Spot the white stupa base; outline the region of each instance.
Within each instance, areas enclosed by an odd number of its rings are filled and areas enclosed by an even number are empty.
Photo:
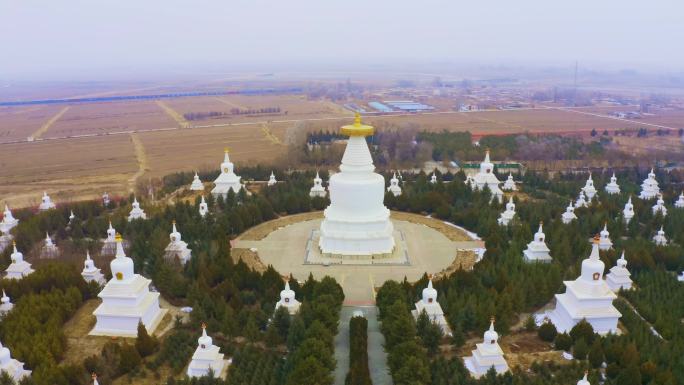
[[[395,246],[390,253],[366,254],[323,253],[319,246],[320,242],[320,230],[312,230],[307,243],[305,259],[303,264],[328,265],[334,264],[351,265],[373,265],[377,264],[390,265],[410,265],[410,261],[405,238],[403,233],[398,230],[394,230],[392,234],[392,240]]]
[[[60,252],[58,248],[57,247],[53,245],[48,247],[44,246],[41,248],[40,257],[42,259],[55,259],[59,257],[60,256]]]
[[[621,334],[617,326],[618,320],[621,315],[613,306],[598,309],[575,309],[571,314],[566,307],[560,298],[555,309],[546,313],[543,318],[548,318],[554,325],[559,333],[564,333],[568,332],[578,323],[585,318],[592,326],[595,332],[601,335],[605,335],[609,333]],[[564,296],[561,293],[556,298]]]
[[[526,262],[541,262],[548,263],[552,261],[551,257],[547,251],[534,251],[527,249],[523,251],[523,255]]]
[[[88,282],[94,281],[95,282],[99,285],[101,286],[106,284],[107,282],[106,278],[104,276],[100,271],[100,269],[97,269],[93,271],[82,271],[81,275],[87,283]]]
[[[103,336],[136,337],[139,322],[143,323],[149,334],[155,333],[154,332],[168,310],[159,308],[159,293],[148,292],[135,307],[130,307],[116,306],[116,304],[108,305],[106,299],[93,313],[97,319],[96,325],[88,335]]]
[[[627,290],[631,290],[633,282],[629,277],[620,277],[613,275],[610,273],[606,275],[606,283],[612,291],[617,293],[620,289]]]
[[[175,262],[177,259],[181,265],[185,265],[191,258],[191,249],[187,249],[187,245],[181,245],[177,247],[171,244],[165,249],[164,259],[168,262]]]
[[[281,301],[280,301],[276,304],[275,308],[276,312],[280,307],[285,307],[290,315],[294,315],[298,313],[301,304],[299,301],[295,300],[287,304]]]
[[[19,383],[22,379],[31,375],[32,371],[30,370],[24,369],[24,364],[16,359],[11,358],[4,364],[0,365],[0,371],[6,372],[14,381],[14,382]]]
[[[220,378],[224,380],[226,379],[228,371],[231,361],[224,359],[220,359],[211,363],[211,367],[213,372],[214,378]],[[193,361],[190,362],[186,371],[187,375],[192,378],[196,378],[210,375],[209,374],[209,368],[205,364]]]
[[[428,307],[423,307],[418,304],[423,304],[420,300],[416,305],[416,309],[412,310],[411,313],[416,321],[424,309],[432,322],[440,326],[443,334],[447,336],[451,336],[452,334],[451,330],[443,314],[441,314],[442,311],[440,306],[438,311],[433,311]]]
[[[487,364],[479,363],[479,365],[475,356],[469,356],[463,358],[465,367],[470,373],[474,378],[478,379],[483,376],[493,367],[498,374],[506,373],[509,369],[507,364],[505,361],[502,363],[498,362],[489,366],[484,366]],[[503,360],[503,357],[500,358]]]
[[[319,246],[323,255],[330,255],[370,257],[383,255],[390,256],[395,248],[395,241],[393,235],[394,229],[389,217],[389,210],[387,210],[385,218],[365,221],[348,221],[333,219],[326,209],[326,219],[322,222],[320,232]]]

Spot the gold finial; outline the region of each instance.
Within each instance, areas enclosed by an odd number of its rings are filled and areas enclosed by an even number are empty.
[[[176,219],[172,220],[172,224],[175,225],[176,224],[176,220],[174,220]]]
[[[207,328],[207,326],[205,322],[204,321],[201,325],[201,327],[203,330]]]
[[[355,116],[353,124],[343,126],[341,129],[341,134],[349,136],[370,136],[374,134],[374,129],[371,125],[362,124],[361,119],[361,114],[357,112]]]
[[[493,323],[495,323],[495,316],[492,315],[490,318],[490,322]]]
[[[357,126],[357,127],[361,125],[361,116],[359,112],[356,112],[355,114],[354,125]]]
[[[227,153],[225,154],[229,153],[229,147],[224,147],[224,153]]]
[[[600,242],[600,235],[598,234],[597,233],[594,237],[594,243],[597,244]]]
[[[117,232],[115,236],[115,240],[116,242],[120,242],[122,241],[122,237],[121,234]]]

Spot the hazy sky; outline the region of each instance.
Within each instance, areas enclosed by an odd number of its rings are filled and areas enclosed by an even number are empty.
[[[228,71],[254,68],[260,71],[272,69],[314,67],[324,70],[341,64],[345,67],[362,69],[369,63],[425,63],[440,61],[487,64],[551,64],[566,65],[577,60],[584,66],[620,68],[644,68],[683,71],[684,65],[684,0],[499,0],[495,1],[377,0],[280,0],[276,1],[256,0],[83,0],[0,0],[0,78],[36,77],[57,79],[82,74],[92,77],[115,73],[157,72],[163,73],[186,70],[218,69]]]

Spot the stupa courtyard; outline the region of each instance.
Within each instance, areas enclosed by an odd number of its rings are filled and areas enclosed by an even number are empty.
[[[459,267],[470,268],[475,261],[477,249],[484,248],[484,242],[474,239],[461,229],[447,225],[442,221],[414,214],[392,212],[391,218],[396,231],[403,236],[403,245],[398,245],[399,254],[407,253],[409,262],[393,258],[376,259],[374,264],[368,260],[345,260],[330,258],[330,263],[323,263],[323,260],[305,263],[307,252],[317,247],[315,242],[310,242],[313,233],[318,230],[323,219],[323,212],[317,212],[283,217],[257,226],[240,235],[231,243],[236,255],[247,253],[258,256],[258,262],[265,266],[272,265],[277,270],[286,274],[291,273],[298,281],[305,281],[311,272],[315,278],[319,279],[327,275],[336,279],[343,287],[345,295],[345,304],[361,306],[374,304],[375,289],[390,279],[401,281],[406,277],[410,282],[420,279],[424,273],[437,274],[443,271]],[[246,261],[253,265],[255,261]]]

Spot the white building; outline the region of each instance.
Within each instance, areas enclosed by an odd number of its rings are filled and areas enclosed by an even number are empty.
[[[136,197],[134,197],[134,201],[132,204],[132,208],[129,214],[128,219],[129,222],[136,219],[146,219],[146,214],[142,208],[140,207],[140,203],[138,202]]]
[[[684,192],[682,192],[679,197],[677,201],[674,203],[674,207],[679,208],[684,208]]]
[[[108,193],[109,192],[105,192],[102,196],[102,200],[103,204],[104,207],[108,207],[111,201],[110,202],[110,197]]]
[[[278,183],[275,176],[273,172],[274,171],[272,171],[269,177],[269,179],[267,183],[267,186],[272,186]]]
[[[103,241],[103,245],[101,251],[101,255],[110,256],[114,256],[116,252],[116,231],[113,227],[111,221],[109,221],[109,226],[106,232],[107,236]]]
[[[52,259],[57,258],[60,254],[58,247],[54,244],[48,233],[46,233],[46,238],[43,247],[41,248],[40,257],[43,258]]]
[[[471,184],[476,189],[480,190],[484,189],[484,186],[487,186],[491,192],[493,197],[502,203],[503,193],[499,186],[500,182],[494,174],[494,166],[490,159],[490,153],[487,149],[484,161],[480,165],[480,170],[473,178],[473,184]]]
[[[329,182],[330,198],[331,203],[324,211],[325,218],[320,227],[319,248],[324,255],[343,256],[361,256],[368,257],[389,255],[393,252],[395,245],[394,230],[389,211],[383,204],[385,180],[382,176],[374,172],[375,167],[364,136],[372,135],[374,131],[373,127],[361,124],[360,115],[357,115],[353,124],[342,127],[341,134],[349,136],[339,173],[332,175]]]
[[[165,249],[164,259],[170,262],[173,262],[177,259],[183,265],[187,263],[191,258],[191,249],[189,249],[186,242],[182,241],[181,233],[177,231],[175,219],[172,223],[172,231],[170,234],[170,242]]]
[[[393,177],[390,180],[390,185],[387,189],[387,191],[392,193],[395,197],[400,195],[402,194],[402,190],[400,186],[399,185],[399,181],[397,178],[396,173],[393,173]]]
[[[433,170],[433,172],[430,179],[430,183],[432,184],[436,184],[438,182],[437,179],[436,174]]]
[[[632,288],[632,281],[630,277],[630,273],[627,269],[627,262],[625,258],[625,252],[623,251],[621,256],[616,262],[616,266],[612,267],[609,272],[606,276],[606,282],[609,288],[615,292],[617,292],[621,289],[628,290]]]
[[[506,208],[504,212],[503,211],[497,221],[499,225],[506,226],[511,222],[515,215],[515,205],[513,201],[513,197],[511,196],[508,203],[506,204]]]
[[[663,246],[667,245],[668,241],[665,234],[663,226],[661,226],[660,230],[658,230],[656,234],[653,238],[653,242],[658,246]]]
[[[617,333],[617,323],[622,314],[613,306],[612,302],[617,297],[603,279],[605,266],[599,257],[599,239],[595,238],[590,256],[582,262],[581,275],[575,281],[563,281],[567,291],[562,294],[556,294],[556,308],[546,314],[549,319],[555,326],[559,333],[569,332],[577,323],[584,319],[592,325],[594,331],[602,335],[609,333]]]
[[[656,197],[660,192],[659,186],[653,169],[649,172],[647,179],[644,180],[641,186],[641,192],[639,196],[640,199],[652,199]]]
[[[202,196],[201,199],[201,201],[199,205],[199,212],[200,216],[204,217],[207,215],[208,211],[208,206],[205,200],[204,196]]]
[[[309,196],[312,198],[317,197],[325,197],[327,193],[325,189],[322,184],[322,180],[319,175],[318,170],[314,179],[314,184],[310,190]]]
[[[213,344],[213,339],[206,334],[206,325],[202,324],[202,335],[198,340],[198,346],[193,354],[191,362],[188,366],[187,373],[188,377],[200,377],[209,375],[210,369],[216,378],[225,378],[228,365],[228,362],[224,358],[224,354],[220,353],[220,348]]]
[[[652,207],[652,213],[655,217],[658,213],[661,213],[664,218],[667,214],[667,208],[665,207],[665,203],[662,197],[662,194],[658,194],[658,198],[655,205],[653,206]]]
[[[191,191],[202,191],[204,190],[204,186],[202,182],[199,177],[197,172],[195,172],[190,188]]]
[[[517,191],[517,187],[514,180],[513,181],[512,173],[509,173],[509,175],[504,183],[502,187],[502,190],[507,191]]]
[[[290,289],[289,281],[285,281],[285,285],[284,289],[280,293],[280,300],[276,303],[275,308],[276,310],[281,307],[284,307],[288,310],[289,314],[293,315],[297,313],[301,304],[300,302],[296,300],[294,291]]]
[[[214,182],[215,186],[211,192],[215,197],[220,195],[225,198],[231,189],[235,194],[239,193],[242,188],[241,177],[235,174],[234,169],[234,165],[229,158],[228,149],[224,149],[224,161],[220,164],[221,173]]]
[[[634,210],[633,204],[632,203],[631,196],[630,196],[623,210],[623,215],[625,223],[628,224],[635,215]]]
[[[14,305],[6,294],[4,288],[2,291],[2,296],[0,299],[0,316],[3,317],[13,309]]]
[[[574,208],[573,203],[571,200],[569,204],[566,208],[566,211],[562,214],[561,219],[562,219],[562,223],[567,224],[571,223],[574,220],[578,218],[574,212]]]
[[[483,376],[493,367],[497,374],[503,374],[509,370],[504,354],[498,343],[498,334],[494,329],[494,319],[492,318],[489,329],[484,334],[482,343],[476,344],[476,349],[472,351],[472,356],[464,357],[464,364],[474,378],[479,378]]]
[[[605,187],[606,194],[607,193],[611,195],[618,194],[621,192],[619,185],[617,183],[617,179],[615,175],[615,173],[614,172],[612,176],[610,179],[610,183],[608,183]]]
[[[584,191],[582,191],[584,190],[580,191],[579,195],[575,203],[575,208],[588,207],[588,203],[586,201]]]
[[[607,229],[607,221],[604,225],[604,229],[600,231],[599,250],[610,250],[612,247],[612,240],[610,239],[610,235]]]
[[[17,383],[22,380],[22,379],[31,375],[31,371],[24,369],[24,363],[12,358],[10,350],[4,346],[0,342],[0,370],[5,372]]]
[[[6,203],[2,221],[0,221],[0,231],[4,234],[9,234],[10,230],[18,225],[19,220],[13,217],[12,213],[7,204]]]
[[[94,262],[91,257],[88,250],[86,252],[86,258],[84,262],[84,267],[81,274],[86,282],[95,282],[101,286],[105,284],[106,280],[103,274],[100,269],[95,266]]]
[[[15,241],[13,244],[13,252],[10,257],[11,257],[11,261],[10,265],[6,268],[6,274],[5,278],[12,279],[20,279],[34,272],[35,271],[31,268],[31,264],[25,261],[22,253],[17,250]]]
[[[41,202],[39,206],[39,210],[41,211],[45,211],[56,208],[56,205],[52,202],[50,197],[48,196],[46,192],[44,192],[42,199],[41,197]]]
[[[545,235],[542,228],[543,224],[544,223],[540,222],[538,231],[535,233],[534,238],[527,246],[527,248],[523,252],[524,257],[527,262],[550,262],[552,259],[549,253],[550,251],[548,247],[545,243]]]
[[[465,179],[464,184],[472,189],[474,189],[475,188],[474,181],[471,175],[469,174],[468,174]]]
[[[592,178],[592,174],[590,173],[585,185],[582,189],[582,190],[590,202],[596,194],[597,191],[594,185],[593,179]]]
[[[441,306],[437,300],[438,293],[433,287],[432,278],[430,278],[427,287],[422,292],[422,296],[421,300],[415,303],[415,309],[411,311],[413,316],[417,320],[421,313],[425,311],[431,321],[439,325],[445,335],[451,335],[451,331],[445,318]]]
[[[116,256],[110,263],[112,278],[98,295],[103,301],[93,313],[97,317],[96,324],[90,335],[97,335],[131,337],[136,337],[138,324],[142,322],[150,335],[154,332],[167,310],[159,308],[159,293],[149,291],[150,280],[134,273],[134,264],[132,259],[126,256],[122,244],[120,235],[117,235],[117,251]]]

